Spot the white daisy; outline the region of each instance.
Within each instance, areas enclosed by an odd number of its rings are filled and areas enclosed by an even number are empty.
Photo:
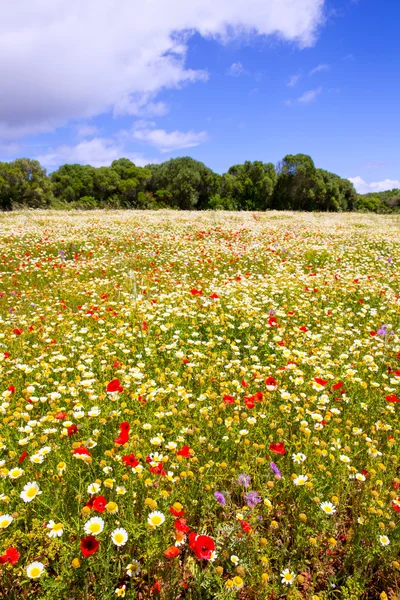
[[[26,571],[28,577],[32,579],[36,579],[40,577],[42,574],[44,570],[44,565],[40,562],[34,562],[27,566]]]
[[[128,535],[125,529],[121,528],[116,528],[111,534],[111,538],[113,542],[116,546],[124,546],[128,539]]]
[[[35,482],[29,482],[24,486],[23,490],[20,495],[24,502],[30,502],[38,495],[42,494],[42,491],[40,491],[37,483]]]
[[[102,518],[98,517],[93,517],[85,524],[84,528],[85,532],[89,535],[93,535],[95,536],[99,534],[103,531],[104,527],[104,522]]]

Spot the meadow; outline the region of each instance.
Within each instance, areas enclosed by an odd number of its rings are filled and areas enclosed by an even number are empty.
[[[87,212],[23,211],[0,215],[0,598],[5,600],[186,599],[272,599],[347,600],[400,598],[400,216],[344,214],[102,211]]]

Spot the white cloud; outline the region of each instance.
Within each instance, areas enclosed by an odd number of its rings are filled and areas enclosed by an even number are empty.
[[[323,0],[86,0],[2,0],[0,28],[0,135],[11,138],[51,130],[74,119],[86,119],[110,110],[118,114],[132,114],[145,117],[165,114],[167,107],[155,98],[160,90],[206,79],[206,72],[186,68],[186,56],[189,39],[194,33],[226,43],[230,39],[253,35],[278,37],[283,40],[296,43],[301,47],[312,45],[323,19]]]
[[[136,140],[150,144],[158,149],[162,152],[169,152],[175,150],[194,147],[204,142],[208,139],[208,134],[204,131],[197,133],[192,131],[184,132],[176,131],[168,132],[162,129],[141,128],[134,127],[133,132],[133,136]]]
[[[79,127],[78,126],[77,135],[79,137],[85,138],[94,136],[99,134],[99,129],[95,126],[85,125],[83,125]]]
[[[296,75],[291,76],[287,84],[288,87],[294,87],[297,83],[299,80],[301,76],[300,74],[296,74]]]
[[[310,103],[315,101],[317,97],[320,93],[321,93],[322,89],[321,87],[316,89],[307,91],[303,95],[298,98],[298,102],[303,103]]]
[[[400,189],[400,180],[395,180],[387,179],[382,181],[376,182],[366,183],[360,176],[347,178],[353,183],[355,188],[358,193],[363,194],[373,192],[381,192],[394,189]]]
[[[315,74],[320,72],[329,70],[330,68],[331,67],[327,64],[321,64],[319,65],[310,71],[309,75],[311,76]]]
[[[244,69],[243,65],[239,62],[237,63],[233,63],[229,69],[227,73],[227,75],[234,77],[238,77],[242,74],[244,73]]]
[[[113,160],[123,157],[130,158],[137,166],[143,166],[153,161],[146,159],[138,154],[133,154],[125,151],[122,146],[117,144],[112,140],[104,138],[94,138],[90,140],[84,140],[75,146],[63,145],[51,150],[50,148],[48,153],[35,157],[44,167],[53,167],[68,163],[72,163],[89,164],[95,167],[109,166]]]

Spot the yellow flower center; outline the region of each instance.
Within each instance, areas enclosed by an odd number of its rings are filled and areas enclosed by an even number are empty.
[[[156,525],[160,525],[162,521],[161,517],[158,515],[156,515],[152,517],[152,524],[158,526]]]
[[[26,494],[28,498],[33,498],[35,497],[37,492],[36,488],[32,487],[27,490]]]
[[[121,533],[116,533],[114,537],[114,541],[118,544],[123,543],[124,539],[124,535]]]
[[[101,529],[101,527],[99,523],[92,523],[89,527],[90,531],[94,534],[99,533]]]
[[[30,572],[31,577],[34,578],[38,577],[40,575],[41,571],[42,570],[38,567],[33,567]]]

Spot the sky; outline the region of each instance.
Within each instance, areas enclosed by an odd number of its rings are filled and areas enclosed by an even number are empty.
[[[230,166],[249,160],[278,163],[286,154],[307,153],[318,166],[350,179],[360,193],[400,188],[400,37],[398,33],[400,2],[391,0],[84,0],[1,0],[0,15],[0,160],[7,161],[19,157],[37,158],[50,172],[66,162],[103,166],[124,155],[140,166],[180,156],[192,156],[219,173],[226,172]]]

